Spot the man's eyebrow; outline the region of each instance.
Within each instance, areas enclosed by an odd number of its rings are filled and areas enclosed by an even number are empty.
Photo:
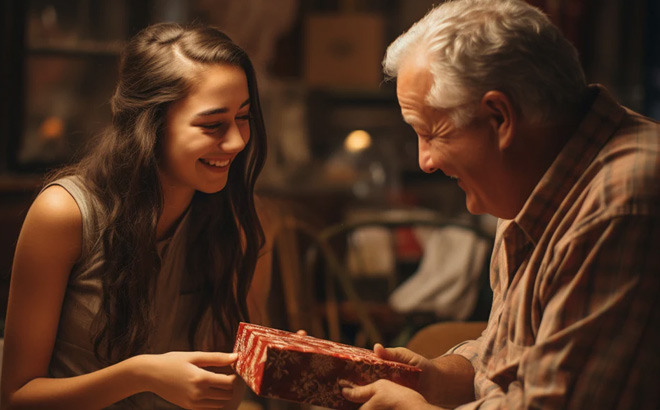
[[[207,116],[224,113],[228,112],[228,108],[224,107],[219,107],[221,108],[214,108],[207,110],[201,112],[196,115],[198,116]],[[250,103],[250,99],[249,98],[242,103],[241,102],[240,108],[244,107]]]

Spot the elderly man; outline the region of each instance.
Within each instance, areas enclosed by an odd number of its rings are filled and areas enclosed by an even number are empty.
[[[459,0],[438,5],[389,47],[384,62],[385,73],[397,79],[397,94],[403,118],[418,134],[420,168],[426,172],[443,171],[465,191],[467,207],[471,213],[488,213],[500,218],[491,264],[491,281],[494,297],[489,324],[479,339],[460,344],[439,358],[427,360],[403,348],[385,349],[377,344],[374,351],[383,358],[421,366],[423,371],[418,392],[382,380],[363,387],[342,382],[344,396],[368,409],[419,409],[461,406],[466,409],[520,408],[577,409],[593,408],[660,409],[660,366],[660,125],[617,104],[602,86],[587,86],[575,50],[540,11],[519,0]]]

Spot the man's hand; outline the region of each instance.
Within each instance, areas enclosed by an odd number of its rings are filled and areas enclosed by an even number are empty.
[[[398,410],[413,409],[417,410],[428,409],[439,409],[432,406],[426,401],[422,395],[411,389],[397,384],[385,379],[380,379],[373,383],[362,386],[358,386],[346,380],[340,380],[339,384],[342,388],[342,394],[349,401],[357,403],[365,403],[359,408],[362,410],[379,409],[377,410]]]
[[[377,356],[385,360],[393,361],[423,368],[429,365],[432,365],[429,360],[418,354],[408,349],[399,347],[395,348],[385,348],[379,343],[374,344],[374,351]]]
[[[380,344],[375,344],[374,349],[375,354],[382,359],[410,365],[418,367],[422,369],[418,389],[419,393],[429,402],[434,403],[433,399],[437,392],[438,386],[442,384],[442,380],[437,380],[440,376],[433,362],[414,352],[408,349],[399,347],[395,348],[385,348]]]
[[[417,390],[427,402],[437,406],[453,407],[474,400],[474,370],[471,363],[462,356],[454,355],[443,356],[430,360],[405,348],[385,348],[380,344],[375,344],[374,349],[375,354],[382,359],[416,366],[422,369]]]

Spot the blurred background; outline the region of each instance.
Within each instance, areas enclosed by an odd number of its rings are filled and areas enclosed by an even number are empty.
[[[417,166],[417,142],[414,133],[401,119],[393,83],[383,83],[380,63],[387,45],[438,2],[428,0],[2,0],[0,63],[0,318],[4,318],[14,248],[23,218],[47,171],[73,161],[109,121],[109,102],[117,77],[118,54],[126,40],[148,24],[164,21],[208,23],[219,27],[247,51],[256,67],[269,140],[269,157],[258,187],[260,195],[271,204],[277,227],[271,319],[273,325],[294,330],[303,327],[320,336],[362,345],[378,339],[403,345],[417,328],[436,320],[484,320],[488,313],[487,280],[484,275],[493,220],[467,215],[461,190],[442,174],[424,175]],[[658,0],[528,0],[546,11],[579,50],[589,82],[605,84],[626,107],[660,120],[660,6]],[[434,284],[432,295],[419,293],[429,283],[417,274],[427,273],[419,263],[434,245],[426,265],[448,265],[444,282]],[[451,290],[446,301],[435,298],[457,281],[451,274],[472,271],[462,288]],[[464,231],[432,236],[447,225]],[[404,307],[396,301],[416,299],[419,304]],[[465,243],[454,250],[450,244]]]

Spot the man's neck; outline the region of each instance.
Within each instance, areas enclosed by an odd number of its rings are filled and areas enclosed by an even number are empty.
[[[509,217],[513,218],[520,211],[543,176],[551,166],[566,144],[576,132],[583,117],[582,111],[577,115],[563,123],[548,125],[522,125],[520,129],[520,136],[505,155],[509,158],[506,162],[510,164],[509,172],[511,180],[516,189],[512,194],[510,209],[514,210]]]

